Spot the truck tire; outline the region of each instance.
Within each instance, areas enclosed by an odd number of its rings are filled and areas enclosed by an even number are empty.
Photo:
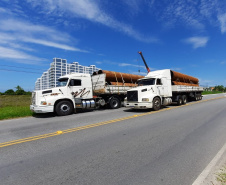
[[[195,98],[195,101],[199,101],[199,97],[198,94]]]
[[[155,97],[153,100],[153,107],[154,111],[158,111],[161,107],[161,101],[159,97]]]
[[[65,116],[71,114],[73,112],[73,108],[72,104],[68,101],[59,101],[61,102],[57,103],[55,110],[56,114],[59,116]]]
[[[120,99],[116,97],[112,97],[109,102],[109,107],[112,109],[117,109],[117,108],[121,107],[121,103]]]
[[[182,103],[184,106],[187,102],[187,96],[186,95],[182,95]]]
[[[178,96],[177,104],[178,106],[182,105],[182,96]]]

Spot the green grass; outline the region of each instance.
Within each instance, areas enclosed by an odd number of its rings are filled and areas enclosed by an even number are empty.
[[[29,108],[31,100],[31,96],[29,95],[0,95],[0,120],[14,118],[30,116],[32,116],[34,113],[30,111],[30,108]]]
[[[204,91],[203,90],[202,95],[215,94],[224,93],[220,91]]]
[[[226,185],[226,166],[225,166],[221,168],[219,173],[216,174],[216,180],[222,184],[220,185]]]
[[[0,108],[0,120],[13,118],[24,117],[28,116],[32,116],[34,114],[30,111],[29,107],[25,106],[25,107],[20,106],[14,107],[9,106],[9,107]]]

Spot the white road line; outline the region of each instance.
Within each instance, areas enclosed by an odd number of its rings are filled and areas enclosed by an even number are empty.
[[[192,185],[199,185],[203,183],[206,178],[213,168],[217,163],[220,159],[226,150],[226,142],[223,147],[221,149],[217,154],[208,165],[202,172],[195,181],[194,181]]]
[[[205,95],[201,95],[204,96],[215,96],[220,94],[207,94]]]

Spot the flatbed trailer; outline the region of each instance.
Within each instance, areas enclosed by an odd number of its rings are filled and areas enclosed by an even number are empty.
[[[128,108],[141,109],[145,109],[152,108],[155,110],[159,110],[163,106],[169,105],[174,102],[180,105],[185,104],[189,101],[193,100],[197,101],[202,99],[202,95],[203,87],[199,87],[199,81],[197,78],[193,77],[177,72],[173,71],[169,69],[164,69],[166,70],[161,70],[150,72],[143,78],[138,80],[138,87],[128,90],[125,105]]]
[[[59,78],[57,87],[45,90],[35,91],[32,94],[32,103],[30,106],[31,110],[37,113],[42,113],[55,112],[57,115],[62,116],[70,114],[77,109],[96,109],[100,107],[108,107],[114,109],[121,107],[121,101],[123,101],[126,96],[128,90],[135,86],[137,79],[144,77],[142,76],[116,72],[108,71],[99,71],[92,75],[88,74],[74,73],[63,76]]]

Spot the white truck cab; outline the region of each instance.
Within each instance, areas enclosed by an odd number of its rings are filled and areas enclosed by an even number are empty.
[[[32,104],[30,105],[30,109],[35,112],[38,113],[57,112],[58,115],[66,115],[73,112],[72,111],[78,102],[79,99],[79,103],[78,106],[81,106],[82,100],[89,100],[93,98],[93,94],[91,77],[90,74],[82,74],[76,73],[74,74],[66,75],[59,78],[57,83],[57,87],[49,89],[44,90],[34,91],[32,94]],[[88,101],[87,106],[94,107],[94,101]]]
[[[172,95],[171,80],[170,70],[159,70],[157,71],[151,72],[150,71],[146,77],[138,80],[138,87],[132,89],[128,91],[127,92],[127,98],[125,104],[125,106],[129,108],[141,109],[154,108],[152,107],[159,109],[159,105],[160,106],[163,99],[165,100],[164,104],[166,105],[172,102],[171,101],[170,99]],[[156,104],[154,106],[153,104],[153,100],[155,99],[154,103]]]

